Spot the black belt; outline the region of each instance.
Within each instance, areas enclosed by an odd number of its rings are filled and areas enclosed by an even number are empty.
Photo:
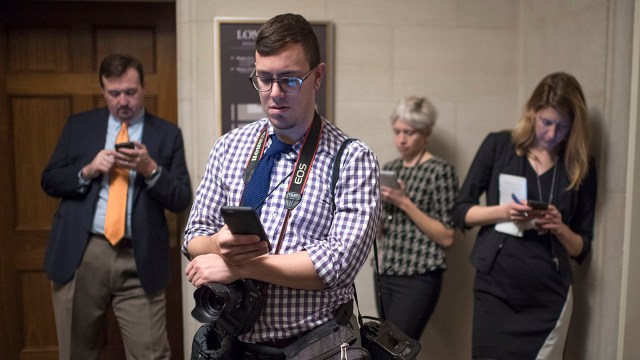
[[[258,343],[247,343],[239,341],[238,340],[237,345],[239,348],[240,353],[234,354],[234,359],[236,358],[246,360],[244,359],[259,360],[284,360],[285,356],[282,349],[265,344],[268,342]]]
[[[283,339],[274,339],[266,341],[256,343],[257,345],[280,349],[285,347],[289,345],[297,340],[304,335],[310,331],[305,332],[289,338]],[[255,344],[251,344],[249,345],[253,345]]]
[[[132,240],[129,238],[122,238],[119,242],[114,245],[114,247],[123,248],[132,248]],[[91,236],[95,238],[109,242],[109,240],[102,234],[91,233]]]

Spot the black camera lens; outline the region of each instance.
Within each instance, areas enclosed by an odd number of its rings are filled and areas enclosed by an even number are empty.
[[[202,323],[206,323],[213,322],[237,308],[242,300],[242,292],[233,284],[225,285],[217,283],[207,283],[200,287],[194,292],[195,306],[191,313],[194,318]]]
[[[253,326],[259,316],[266,302],[266,284],[250,279],[239,279],[229,284],[209,283],[203,285],[194,292],[195,306],[191,313],[192,317],[204,324],[215,324],[215,329],[222,331],[233,336],[237,336],[248,332]]]
[[[223,310],[226,303],[227,299],[224,298],[216,295],[215,293],[211,292],[210,292],[205,295],[208,298],[202,303],[210,305],[211,309],[212,312],[221,313]]]

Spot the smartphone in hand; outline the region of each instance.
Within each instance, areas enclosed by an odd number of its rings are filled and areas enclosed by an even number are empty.
[[[132,149],[136,148],[133,142],[124,142],[122,143],[116,143],[115,146],[115,150],[118,151],[123,148]]]
[[[252,207],[240,206],[223,206],[221,209],[221,213],[232,234],[251,234],[258,235],[261,241],[266,241],[269,246],[269,251],[271,251],[271,244],[258,216]]]
[[[385,170],[381,170],[380,173],[380,185],[382,185],[396,189],[398,189],[399,185],[395,173],[392,171]]]
[[[528,206],[535,210],[547,210],[549,205],[550,204],[541,201],[533,200],[528,200],[527,202],[527,206]],[[515,194],[512,194],[512,198],[514,202],[518,204],[523,205],[523,203],[517,198]]]
[[[527,202],[527,206],[530,206],[532,209],[537,210],[547,210],[549,205],[550,204],[541,201],[533,200],[528,200]]]

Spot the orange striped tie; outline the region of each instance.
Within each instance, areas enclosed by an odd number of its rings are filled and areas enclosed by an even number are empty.
[[[129,170],[115,166],[111,171],[104,230],[104,234],[111,244],[115,245],[124,237],[125,231],[125,223],[127,200]],[[116,143],[127,142],[129,140],[126,123],[122,122],[121,129],[116,138]]]

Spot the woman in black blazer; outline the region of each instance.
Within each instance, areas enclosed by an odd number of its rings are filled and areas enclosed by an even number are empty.
[[[586,102],[580,85],[574,77],[566,73],[554,73],[545,77],[537,86],[526,105],[523,115],[513,130],[489,134],[478,151],[460,191],[453,212],[454,223],[462,230],[481,225],[471,257],[476,273],[474,288],[473,359],[562,359],[572,307],[570,257],[582,263],[591,248],[596,196],[596,171],[588,153],[588,119]],[[522,186],[522,194],[512,197],[511,190],[500,193],[500,174],[515,176]],[[530,199],[549,204],[547,209],[535,209],[529,205]],[[486,205],[481,205],[478,198],[486,192]]]

